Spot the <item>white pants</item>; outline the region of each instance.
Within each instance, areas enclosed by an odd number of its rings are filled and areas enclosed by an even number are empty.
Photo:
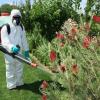
[[[6,76],[7,88],[9,89],[16,88],[16,86],[20,86],[23,85],[23,78],[22,80],[23,68],[22,63],[11,57],[7,55],[5,55],[6,71]]]

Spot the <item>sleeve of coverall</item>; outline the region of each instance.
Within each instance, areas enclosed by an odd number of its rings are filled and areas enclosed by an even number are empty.
[[[24,51],[28,51],[29,49],[29,45],[28,45],[26,36],[25,29],[23,27],[22,38],[22,44]]]
[[[11,43],[9,39],[8,32],[7,31],[7,27],[5,26],[3,26],[1,30],[1,40],[2,42],[1,43],[5,49],[6,49],[10,52],[11,52],[11,48],[15,45],[11,44]]]

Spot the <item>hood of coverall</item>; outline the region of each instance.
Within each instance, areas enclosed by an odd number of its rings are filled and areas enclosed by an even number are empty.
[[[17,9],[13,9],[11,12],[11,16],[10,14],[12,21],[12,22],[15,26],[20,25],[21,21],[21,12]]]

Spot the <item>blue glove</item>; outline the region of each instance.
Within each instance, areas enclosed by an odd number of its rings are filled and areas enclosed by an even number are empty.
[[[25,51],[24,54],[25,58],[30,58],[29,55],[29,51]]]
[[[13,53],[18,54],[18,53],[20,50],[21,49],[15,46],[13,46],[11,50],[12,50]]]

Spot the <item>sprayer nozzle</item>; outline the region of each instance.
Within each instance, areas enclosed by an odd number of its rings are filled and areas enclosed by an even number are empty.
[[[33,63],[31,63],[32,68],[33,67],[37,67],[37,64]]]

